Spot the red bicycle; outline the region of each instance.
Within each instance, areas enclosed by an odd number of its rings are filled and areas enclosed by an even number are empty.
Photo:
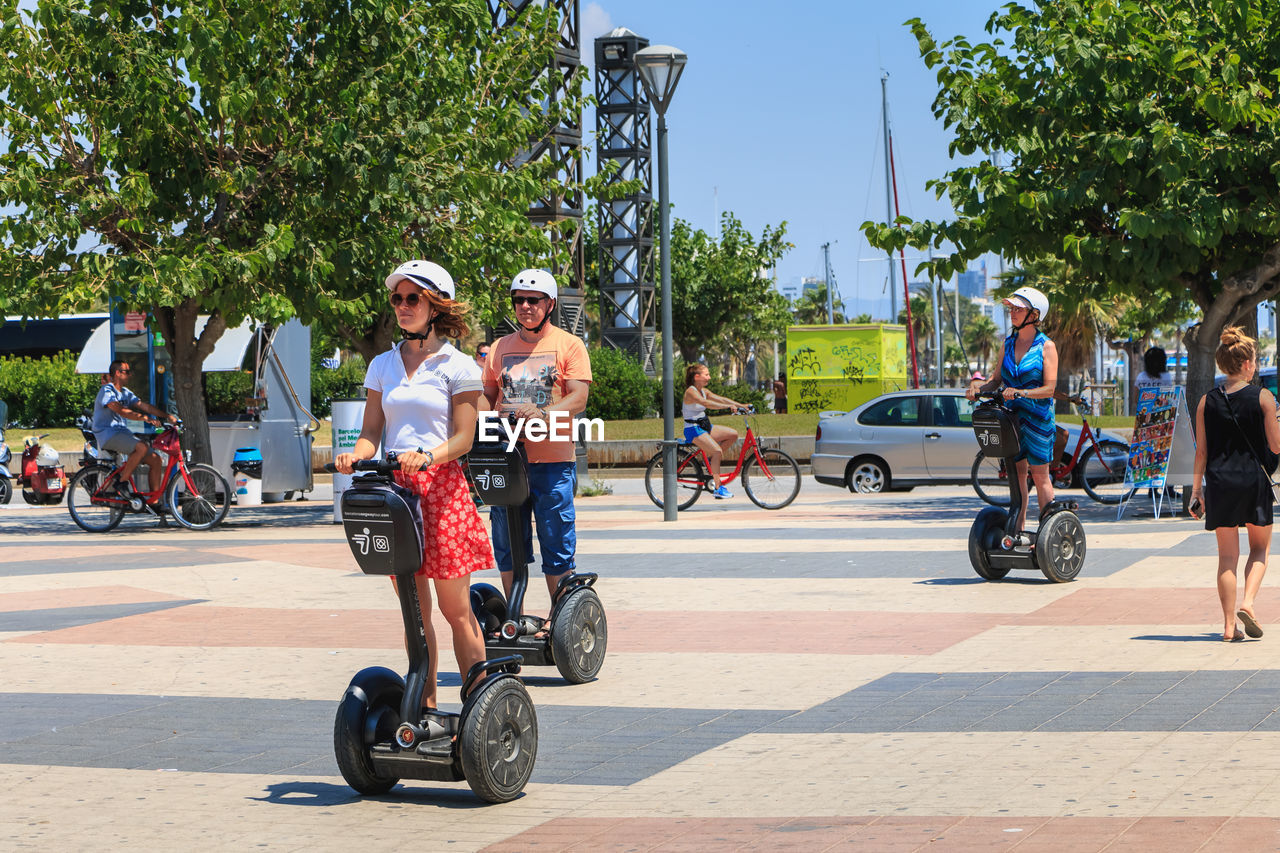
[[[1093,500],[1105,504],[1117,504],[1132,494],[1134,488],[1125,482],[1130,447],[1122,442],[1101,438],[1087,421],[1091,410],[1087,402],[1080,397],[1068,398],[1081,414],[1082,428],[1070,457],[1061,458],[1050,464],[1050,475],[1056,488],[1082,487]],[[1002,459],[987,457],[979,452],[972,466],[971,481],[976,492],[984,501],[995,506],[1009,506],[1007,473]],[[1033,488],[1028,476],[1028,490]]]
[[[132,475],[128,481],[133,495],[126,496],[117,491],[118,477],[122,462],[118,453],[114,467],[100,461],[83,467],[73,477],[68,488],[67,502],[71,516],[77,525],[89,532],[107,532],[118,525],[126,513],[149,513],[158,517],[166,511],[182,526],[194,530],[207,530],[222,522],[229,509],[232,492],[227,480],[212,465],[188,464],[188,454],[180,448],[181,421],[149,439],[152,448],[167,458],[161,487],[154,491],[140,491],[135,488]]]
[[[732,473],[721,476],[721,484],[729,484],[741,473],[743,487],[751,501],[762,508],[774,510],[783,508],[794,500],[800,490],[800,472],[798,463],[781,449],[761,447],[746,416],[754,410],[742,412],[745,426],[744,443]],[[677,487],[680,491],[677,503],[678,509],[683,510],[693,505],[704,491],[715,491],[705,451],[693,444],[681,441],[676,450]],[[647,464],[645,475],[645,486],[649,497],[660,509],[663,505],[663,453],[660,448]]]

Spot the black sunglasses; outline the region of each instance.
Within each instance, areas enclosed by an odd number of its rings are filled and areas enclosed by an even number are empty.
[[[423,298],[417,293],[410,293],[406,295],[398,293],[393,293],[390,297],[390,302],[394,308],[400,306],[402,302],[406,304],[410,307],[416,307]]]
[[[543,300],[549,298],[544,295],[538,296],[512,296],[511,300],[514,306],[528,305],[535,306]]]

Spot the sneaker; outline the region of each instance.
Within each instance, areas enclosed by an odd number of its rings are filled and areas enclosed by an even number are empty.
[[[733,497],[733,493],[728,490],[726,486],[722,485],[714,490],[711,495],[718,499],[725,499]]]

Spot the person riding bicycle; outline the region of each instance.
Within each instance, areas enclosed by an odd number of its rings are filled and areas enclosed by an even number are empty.
[[[1056,431],[1053,400],[1057,382],[1058,356],[1055,344],[1038,328],[1049,308],[1048,298],[1036,288],[1023,286],[1002,301],[1009,309],[1012,333],[1003,343],[997,356],[1000,372],[983,383],[972,379],[965,393],[969,400],[975,399],[978,393],[989,393],[1004,384],[1003,398],[1018,416],[1019,434],[1022,450],[1017,463],[1019,482],[1025,482],[1029,470],[1036,489],[1040,514],[1054,500],[1054,493],[1049,467],[1053,459]],[[1029,495],[1023,493],[1021,512],[1025,520]]]
[[[132,370],[126,361],[120,359],[111,362],[106,378],[95,399],[92,426],[92,430],[99,450],[119,453],[127,457],[119,472],[115,486],[117,492],[126,497],[132,497],[128,483],[130,477],[140,463],[147,462],[150,493],[157,493],[162,486],[163,466],[160,458],[147,441],[138,438],[128,427],[127,420],[139,420],[160,425],[162,418],[172,424],[178,422],[176,416],[142,401],[124,384]]]
[[[708,470],[714,486],[713,496],[718,499],[732,498],[733,494],[722,484],[720,476],[720,465],[724,456],[738,439],[737,431],[727,426],[712,425],[706,413],[708,408],[747,409],[746,405],[706,390],[710,377],[709,369],[704,364],[689,364],[686,369],[686,388],[682,400],[682,414],[685,425],[685,440],[702,449],[707,456]]]
[[[553,603],[560,578],[575,569],[576,537],[574,498],[577,482],[573,436],[556,434],[559,426],[585,410],[592,378],[590,360],[582,340],[549,323],[559,294],[555,278],[545,269],[526,269],[514,276],[510,290],[518,330],[494,342],[485,363],[483,375],[484,392],[490,404],[504,417],[514,416],[518,422],[545,421],[543,441],[523,432],[528,462],[529,499],[519,508],[491,507],[492,540],[506,595],[510,596],[513,566],[507,526],[507,511],[519,511],[527,561],[532,561],[532,524],[536,522],[544,577]]]

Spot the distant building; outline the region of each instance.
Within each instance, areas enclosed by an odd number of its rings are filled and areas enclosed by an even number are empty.
[[[776,289],[790,302],[794,302],[802,294],[801,283],[794,281],[786,283],[776,282]]]
[[[802,278],[801,283],[802,294],[809,291],[819,289],[825,285],[824,279],[818,277],[809,276]]]
[[[986,296],[987,286],[985,264],[981,270],[961,272],[957,275],[957,279],[961,295],[970,299],[980,298]]]

